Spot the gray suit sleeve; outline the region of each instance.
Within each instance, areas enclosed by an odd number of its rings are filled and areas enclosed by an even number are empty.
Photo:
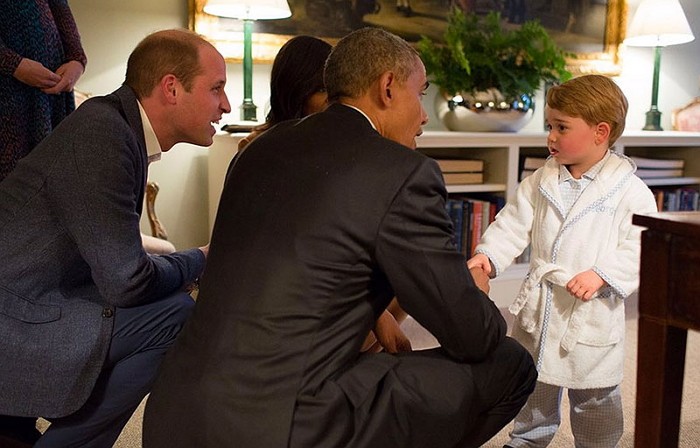
[[[145,158],[132,130],[124,121],[117,121],[110,117],[95,116],[92,122],[76,129],[76,135],[65,143],[72,147],[66,154],[61,176],[52,176],[49,181],[55,183],[50,190],[55,192],[56,212],[72,237],[83,259],[87,262],[92,276],[103,298],[112,305],[122,307],[132,306],[153,301],[172,293],[200,275],[204,266],[204,255],[196,249],[159,257],[147,255],[142,248],[139,223],[140,200],[145,180]]]

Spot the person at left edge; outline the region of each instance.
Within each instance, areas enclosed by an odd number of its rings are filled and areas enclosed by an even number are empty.
[[[25,156],[69,114],[75,109],[73,88],[84,71],[88,59],[82,47],[79,33],[67,0],[47,0],[15,1],[1,0],[0,7],[2,14],[0,21],[0,113],[0,180],[4,179],[14,168],[18,160]]]
[[[149,161],[179,142],[210,146],[216,129],[211,125],[231,110],[224,89],[226,74],[224,59],[208,41],[186,30],[165,30],[153,33],[140,42],[129,57],[124,85],[110,95],[90,99],[71,114],[0,183],[0,312],[0,415],[47,418],[51,424],[35,447],[111,447],[131,415],[149,391],[165,351],[172,344],[194,304],[184,289],[203,273],[209,245],[162,256],[148,256],[142,248],[139,224]]]
[[[73,88],[84,71],[87,63],[87,57],[82,47],[79,32],[67,0],[44,0],[20,1],[0,0],[0,113],[0,182],[13,170],[18,160],[25,156],[66,116],[75,109]],[[36,427],[36,420],[32,418],[9,417],[0,415],[0,433],[10,432],[27,443],[35,443],[41,434]]]

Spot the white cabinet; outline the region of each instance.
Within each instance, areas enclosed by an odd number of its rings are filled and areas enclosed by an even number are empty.
[[[238,142],[247,134],[232,134],[225,132],[220,132],[215,135],[213,144],[210,146],[208,154],[208,184],[209,215],[208,223],[209,235],[211,235],[225,178],[226,173],[230,163],[237,152]]]
[[[519,162],[522,156],[547,156],[546,132],[490,133],[428,132],[418,138],[418,150],[430,156],[455,157],[482,159],[485,163],[484,184],[468,185],[449,185],[448,193],[467,193],[486,192],[499,194],[510,200],[514,196],[519,177]],[[649,158],[685,159],[685,174],[684,178],[656,179],[647,183],[652,186],[700,185],[700,133],[665,131],[632,131],[624,134],[615,145],[616,150],[625,154]],[[236,151],[237,143],[245,134],[218,134],[209,152],[209,178],[210,230],[213,225],[226,170]],[[492,282],[491,295],[499,306],[509,306],[528,267],[523,265],[514,265]]]
[[[450,157],[456,155],[467,158],[484,159],[486,168],[484,184],[459,186],[448,186],[448,192],[503,192],[508,200],[514,195],[519,176],[519,161],[521,156],[536,156],[545,157],[549,154],[546,149],[546,132],[492,133],[465,133],[444,131],[446,132],[427,132],[417,140],[419,150],[431,156]],[[624,154],[648,158],[685,159],[685,176],[681,178],[648,180],[648,185],[653,186],[693,184],[700,184],[700,133],[665,131],[656,132],[644,131],[626,132],[615,144],[615,149]]]

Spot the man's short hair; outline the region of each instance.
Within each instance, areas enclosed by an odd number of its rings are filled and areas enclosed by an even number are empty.
[[[570,80],[560,85],[552,87],[547,91],[546,103],[548,107],[558,110],[567,115],[583,119],[586,123],[592,126],[602,122],[608,123],[611,129],[609,139],[609,146],[612,146],[623,133],[628,109],[628,102],[624,94],[617,84],[611,78],[601,75],[584,75]]]
[[[184,29],[173,29],[154,32],[143,39],[132,52],[128,59],[126,73],[125,84],[132,88],[139,99],[149,96],[164,76],[172,74],[182,83],[186,91],[190,91],[194,78],[203,71],[199,63],[199,50],[202,45],[212,45],[198,34]]]
[[[417,51],[401,38],[379,28],[367,27],[355,31],[342,38],[334,48],[326,62],[324,73],[324,79],[329,101],[336,101],[343,97],[356,98],[363,94],[382,74],[388,71],[393,71],[399,82],[405,82],[414,70],[419,59]]]

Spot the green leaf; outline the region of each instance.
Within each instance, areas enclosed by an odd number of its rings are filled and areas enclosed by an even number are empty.
[[[443,37],[443,42],[434,42],[423,35],[418,45],[418,50],[422,58],[431,81],[449,93],[482,91],[496,87],[507,97],[514,97],[522,93],[534,94],[543,82],[558,82],[568,80],[572,74],[566,70],[566,58],[572,55],[563,51],[553,40],[538,21],[530,20],[518,27],[503,28],[500,14],[493,11],[481,18],[472,12],[466,14],[455,7],[448,16],[448,24]]]

